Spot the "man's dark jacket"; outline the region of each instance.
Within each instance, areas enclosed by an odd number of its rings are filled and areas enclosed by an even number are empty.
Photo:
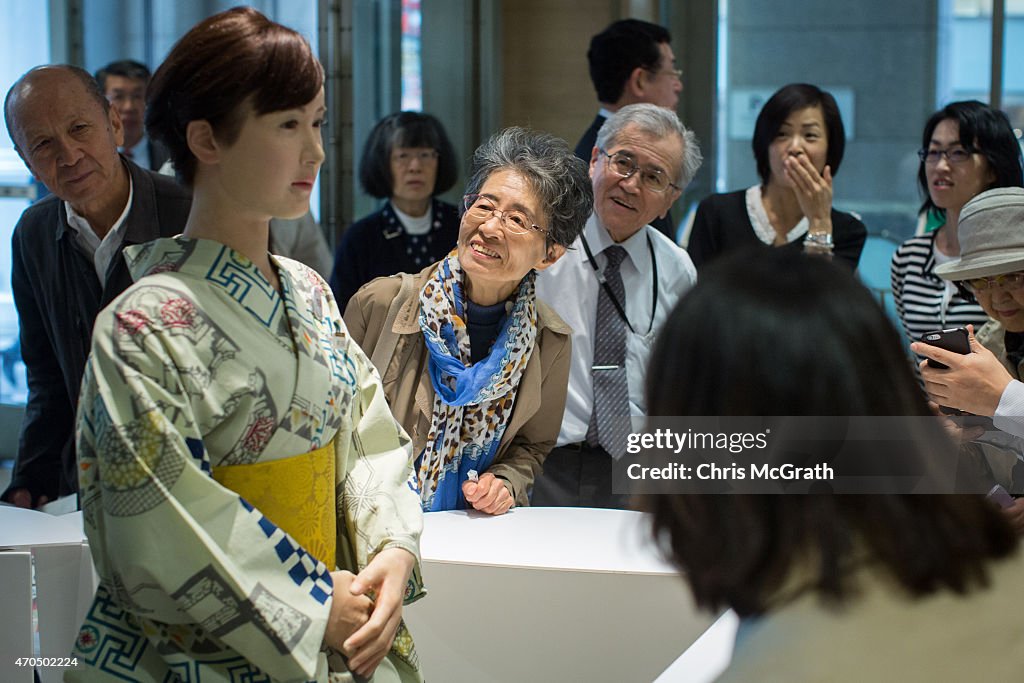
[[[12,479],[4,497],[13,489],[28,488],[35,502],[41,494],[52,500],[79,490],[74,442],[76,411],[80,386],[91,343],[92,327],[98,312],[133,282],[120,251],[110,264],[102,287],[91,259],[77,246],[74,230],[69,227],[64,202],[52,194],[24,211],[14,231],[12,241],[12,291],[19,317],[21,354],[27,369],[28,397]],[[191,203],[190,193],[171,178],[161,176],[124,159],[133,181],[132,205],[124,223],[122,248],[181,233],[185,225]]]

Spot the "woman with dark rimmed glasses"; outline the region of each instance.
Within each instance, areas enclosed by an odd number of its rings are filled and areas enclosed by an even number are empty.
[[[535,477],[557,437],[566,398],[570,361],[570,328],[535,295],[535,274],[556,262],[581,232],[593,206],[593,193],[586,167],[559,138],[512,127],[492,137],[475,152],[456,249],[417,274],[378,279],[361,289],[351,300],[345,312],[346,325],[379,370],[391,410],[412,438],[417,487],[424,511],[473,508],[489,514],[503,514],[515,505],[525,505]]]
[[[925,199],[920,211],[939,216],[944,223],[930,234],[913,237],[903,243],[894,254],[891,263],[891,283],[896,309],[906,334],[913,342],[929,331],[972,324],[979,327],[987,321],[986,314],[970,294],[939,278],[934,269],[960,256],[958,226],[961,210],[971,198],[988,189],[1022,185],[1019,145],[1008,120],[1003,113],[977,101],[953,102],[931,116],[924,128],[918,173],[919,187]]]

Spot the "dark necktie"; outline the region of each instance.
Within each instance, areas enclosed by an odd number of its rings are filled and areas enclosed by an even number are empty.
[[[607,261],[603,274],[608,287],[600,286],[595,331],[595,348],[592,373],[594,394],[594,404],[587,436],[588,443],[601,446],[614,458],[618,459],[625,454],[627,436],[630,430],[628,386],[625,361],[626,355],[626,325],[608,294],[608,289],[626,312],[626,303],[620,266],[627,253],[624,248],[614,245],[603,250]]]

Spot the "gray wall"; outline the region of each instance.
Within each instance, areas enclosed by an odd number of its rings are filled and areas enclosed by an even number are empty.
[[[777,88],[787,83],[801,81],[826,86],[851,88],[855,99],[855,139],[849,142],[835,187],[836,207],[870,213],[913,212],[920,200],[916,185],[916,153],[923,124],[935,105],[937,3],[932,0],[860,0],[855,3],[832,3],[815,0],[790,0],[786,2],[764,2],[760,0],[730,0],[729,5],[728,80],[731,88]],[[758,182],[749,139],[726,142],[727,189],[738,189]],[[867,220],[869,231],[876,232],[881,228]]]

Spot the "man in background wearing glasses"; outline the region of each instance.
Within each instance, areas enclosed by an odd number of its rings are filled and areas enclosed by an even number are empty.
[[[597,115],[576,146],[575,155],[585,161],[589,162],[598,131],[606,120],[623,106],[639,103],[649,103],[675,111],[682,88],[682,72],[676,68],[675,57],[670,45],[671,37],[667,29],[656,24],[634,19],[625,19],[613,23],[600,33],[592,37],[587,55],[590,75],[595,88],[600,107]],[[676,228],[667,209],[665,215],[656,217],[651,224],[674,240]]]
[[[612,463],[624,454],[631,417],[645,416],[644,386],[647,363],[657,332],[682,294],[694,284],[697,273],[687,253],[649,224],[654,218],[664,214],[697,172],[702,159],[694,134],[683,126],[674,112],[649,103],[623,106],[601,126],[589,160],[594,193],[594,210],[582,233],[564,257],[537,276],[537,296],[550,305],[573,330],[573,349],[566,406],[556,446],[545,462],[543,473],[536,481],[531,504],[537,506],[627,507],[626,497],[612,493]]]
[[[168,159],[168,154],[162,145],[145,137],[144,124],[146,90],[151,76],[147,66],[132,60],[122,60],[110,63],[96,72],[95,77],[106,98],[119,114],[124,128],[124,145],[118,149],[125,156],[144,168],[159,171]]]

